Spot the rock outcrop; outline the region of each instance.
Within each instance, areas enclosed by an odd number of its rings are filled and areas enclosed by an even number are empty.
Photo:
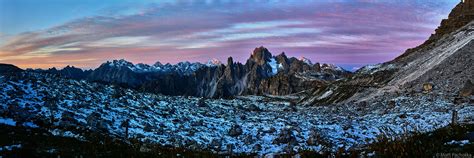
[[[471,80],[467,80],[462,89],[460,90],[459,95],[462,97],[467,97],[473,95],[474,95],[474,85]]]
[[[474,20],[474,0],[464,0],[464,1],[460,3],[452,10],[447,19],[442,20],[441,25],[435,30],[435,34],[432,35],[427,41],[427,43],[430,43],[440,39],[445,35],[455,31],[460,28],[466,25],[473,20]]]
[[[339,103],[357,102],[362,103],[372,102],[377,99],[390,97],[405,93],[422,92],[424,83],[431,83],[430,91],[437,93],[454,94],[458,93],[466,81],[474,77],[474,51],[474,19],[472,15],[474,10],[473,0],[467,0],[463,3],[459,3],[453,10],[448,19],[444,20],[434,35],[423,44],[415,48],[407,50],[405,53],[393,60],[382,64],[366,66],[357,71],[354,76],[348,79],[340,81],[330,86],[323,88],[317,89],[301,101],[307,105],[325,105]]]
[[[395,60],[400,60],[407,56],[408,55],[418,50],[433,47],[435,46],[434,43],[439,40],[444,36],[449,34],[461,28],[469,23],[474,20],[474,0],[464,0],[460,3],[452,10],[447,19],[442,20],[442,21],[440,25],[435,31],[435,33],[430,36],[428,40],[427,40],[421,45],[417,47],[410,49],[409,49],[403,54],[396,58]]]

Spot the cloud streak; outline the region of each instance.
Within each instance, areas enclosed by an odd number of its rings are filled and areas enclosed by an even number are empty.
[[[357,66],[389,60],[400,54],[403,50],[421,43],[430,35],[443,17],[445,17],[455,2],[439,1],[413,1],[403,0],[398,3],[372,0],[344,1],[320,1],[302,0],[297,3],[290,1],[227,1],[217,1],[212,3],[184,2],[176,2],[148,4],[144,7],[124,9],[126,13],[107,14],[77,19],[48,29],[21,33],[4,39],[0,48],[0,61],[16,64],[22,67],[35,67],[64,66],[70,64],[86,68],[92,68],[107,60],[123,58],[136,62],[151,63],[157,61],[174,63],[185,60],[204,62],[213,58],[223,60],[232,55],[236,60],[244,61],[255,47],[262,45],[268,47],[275,53],[283,51],[292,56],[305,56],[315,61]]]

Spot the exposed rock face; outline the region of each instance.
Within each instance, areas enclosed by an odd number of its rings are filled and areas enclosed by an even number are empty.
[[[196,63],[185,63],[178,66],[157,64],[150,66],[143,64],[134,65],[124,60],[117,60],[105,63],[91,73],[88,77],[89,80],[103,82],[112,83],[129,86],[149,92],[159,93],[167,95],[182,95],[197,96],[211,98],[221,98],[232,97],[238,95],[260,95],[264,94],[281,95],[285,95],[299,92],[315,87],[311,85],[327,84],[341,78],[348,77],[351,73],[335,66],[326,64],[321,66],[319,63],[311,65],[309,60],[299,60],[295,58],[289,58],[283,53],[277,56],[272,56],[268,49],[261,47],[257,47],[253,52],[245,64],[234,62],[232,57],[229,57],[226,65],[220,64],[220,62],[212,61],[219,64],[209,64],[206,66]]]
[[[467,81],[464,86],[460,91],[460,96],[462,97],[466,97],[472,95],[474,95],[474,84],[470,81],[472,80],[467,80]]]
[[[259,94],[284,95],[301,92],[310,88],[314,87],[316,88],[334,81],[337,79],[348,77],[351,73],[335,66],[333,67],[327,67],[327,69],[321,69],[321,65],[318,63],[312,65],[307,59],[301,60],[294,58],[288,58],[284,52],[272,58],[271,55],[266,48],[261,47],[255,49],[252,56],[247,62],[246,66],[249,73],[248,85],[245,94]]]
[[[464,2],[459,3],[451,12],[448,17],[448,19],[444,19],[441,23],[441,24],[435,31],[436,33],[431,36],[427,42],[432,42],[438,40],[443,36],[457,30],[458,29],[464,26],[473,20],[474,20],[474,0],[464,0]]]
[[[415,91],[417,87],[427,82],[434,84],[434,90],[447,93],[458,93],[464,84],[470,79],[474,78],[474,41],[471,41],[455,52],[453,54],[442,61],[436,61],[440,63],[433,65],[430,69],[420,76],[412,81],[405,84],[403,88],[408,90]]]
[[[251,56],[247,61],[245,65],[245,68],[248,73],[247,81],[247,85],[246,89],[245,94],[257,94],[260,92],[258,91],[260,84],[260,82],[264,79],[268,78],[273,75],[274,71],[270,65],[269,64],[271,60],[271,54],[267,49],[263,47],[259,47],[254,50]]]
[[[474,19],[472,15],[474,10],[473,0],[468,0],[457,6],[450,15],[448,20],[444,21],[434,35],[425,43],[415,48],[407,50],[404,54],[391,61],[382,64],[366,66],[357,71],[351,79],[342,80],[332,85],[325,88],[315,89],[312,94],[307,96],[302,102],[308,105],[326,105],[335,103],[362,102],[372,101],[377,98],[395,96],[400,93],[407,92],[419,92],[423,91],[423,83],[430,83],[434,86],[433,91],[437,93],[454,94],[458,93],[466,81],[474,77],[474,51]]]
[[[227,66],[224,69],[223,75],[219,75],[215,76],[218,77],[217,86],[216,90],[217,92],[214,96],[208,95],[210,97],[227,97],[236,95],[240,95],[244,90],[245,86],[245,79],[246,73],[244,67],[241,63],[234,63],[233,58],[229,57],[227,62]]]
[[[440,25],[435,31],[435,33],[430,36],[430,38],[421,45],[412,49],[408,49],[405,53],[395,59],[397,60],[403,58],[408,55],[420,49],[423,49],[427,47],[434,47],[433,43],[439,40],[444,36],[453,32],[466,25],[470,22],[474,20],[474,0],[463,0],[465,1],[460,3],[452,10],[447,19],[442,20],[441,24]]]

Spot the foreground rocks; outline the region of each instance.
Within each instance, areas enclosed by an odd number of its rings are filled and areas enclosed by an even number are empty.
[[[236,137],[242,134],[243,132],[242,128],[238,125],[233,125],[231,129],[229,131],[229,136]]]
[[[474,95],[474,84],[470,81],[472,80],[467,80],[464,86],[460,91],[460,94],[458,94],[462,97],[467,97],[473,95]]]
[[[323,151],[332,151],[339,150],[341,145],[347,150],[372,142],[380,135],[394,136],[412,131],[430,131],[446,126],[450,123],[452,109],[458,111],[459,123],[474,121],[474,105],[467,103],[455,104],[441,96],[430,96],[421,92],[416,94],[402,94],[388,101],[366,102],[364,106],[350,104],[316,107],[305,107],[285,100],[259,96],[249,96],[226,100],[222,99],[206,99],[191,97],[177,97],[157,95],[114,86],[62,78],[49,74],[24,72],[19,75],[3,76],[0,85],[0,119],[12,119],[17,126],[49,129],[52,134],[86,141],[91,132],[98,132],[122,140],[131,140],[146,144],[216,152],[251,153],[260,154],[296,152],[302,150]],[[296,110],[288,110],[289,106]]]

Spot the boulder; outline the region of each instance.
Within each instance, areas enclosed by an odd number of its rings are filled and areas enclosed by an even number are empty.
[[[279,134],[277,138],[274,139],[273,144],[296,144],[297,142],[296,138],[293,134],[293,129],[292,127],[289,127],[282,129]]]
[[[248,111],[257,111],[255,112],[261,111],[261,110],[258,106],[254,104],[250,104],[247,108]]]
[[[467,80],[465,84],[464,83],[464,87],[460,90],[459,95],[462,97],[466,97],[470,96],[474,94],[474,84],[470,81],[472,80]]]
[[[206,103],[204,98],[200,98],[197,103],[197,106],[200,107],[207,107],[207,103]]]
[[[229,131],[229,133],[228,131],[229,136],[235,137],[240,136],[243,132],[242,128],[238,125],[233,125]]]
[[[424,83],[423,86],[423,91],[424,93],[428,93],[432,91],[433,89],[433,84],[429,83]]]

